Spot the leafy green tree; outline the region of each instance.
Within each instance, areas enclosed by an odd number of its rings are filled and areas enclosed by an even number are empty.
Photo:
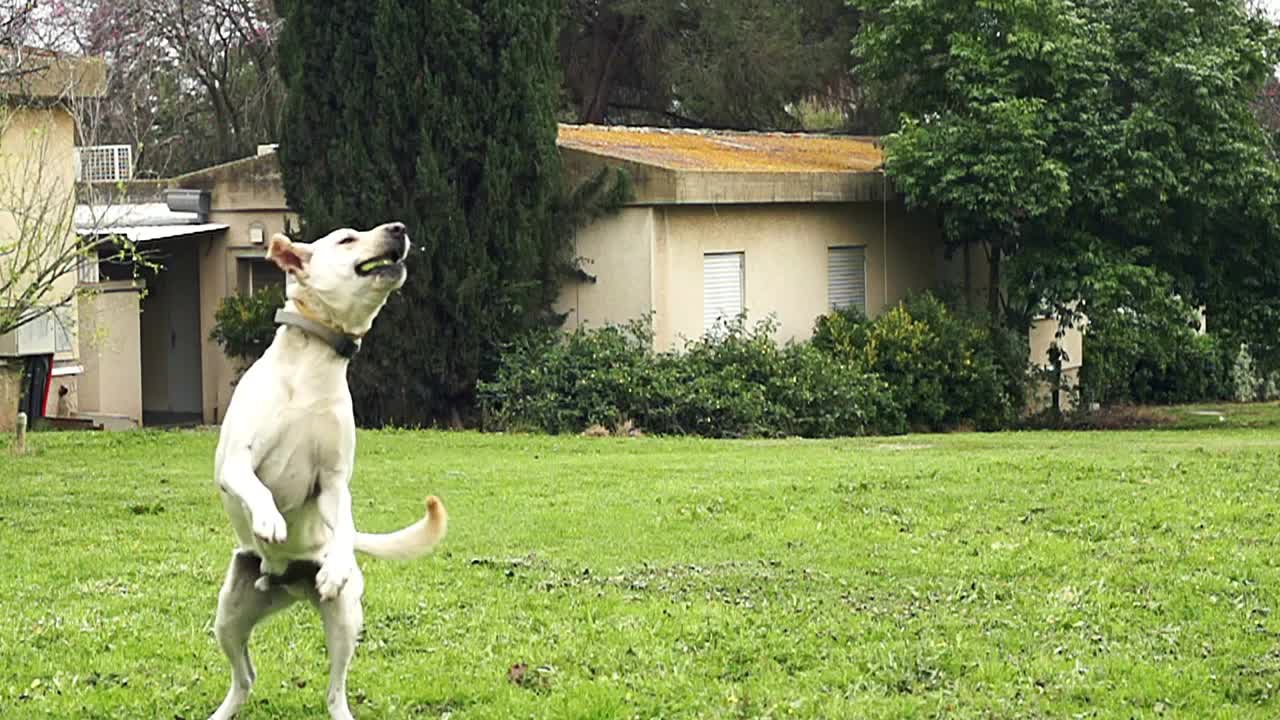
[[[282,0],[277,4],[285,23],[279,42],[281,68],[288,95],[280,153],[286,196],[302,217],[302,234],[308,240],[339,226],[369,227],[392,219],[406,222],[415,245],[407,286],[390,301],[351,368],[357,419],[364,424],[423,425],[442,420],[458,423],[473,405],[475,382],[494,360],[497,346],[517,333],[544,320],[564,265],[566,234],[558,227],[560,187],[555,115],[559,84],[555,47],[559,4],[553,0],[386,0],[318,3]]]
[[[854,0],[865,15],[855,46],[860,72],[884,107],[902,120],[887,144],[887,170],[912,204],[930,207],[941,213],[952,248],[971,242],[985,246],[993,260],[990,305],[1021,326],[1044,304],[1061,309],[1079,298],[1081,265],[1097,255],[1130,257],[1168,273],[1183,297],[1224,308],[1239,302],[1237,290],[1248,282],[1275,283],[1277,168],[1251,106],[1280,55],[1275,26],[1239,0],[1009,0],[1002,2]]]

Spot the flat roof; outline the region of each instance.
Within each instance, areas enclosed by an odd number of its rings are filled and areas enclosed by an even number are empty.
[[[685,172],[788,173],[857,173],[878,172],[883,162],[883,154],[877,139],[868,137],[797,133],[742,132],[588,125],[560,125],[558,141],[560,147],[644,165]]]

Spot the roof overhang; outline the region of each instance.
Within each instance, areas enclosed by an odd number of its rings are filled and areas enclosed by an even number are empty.
[[[230,226],[226,224],[214,223],[204,223],[202,224],[171,225],[116,226],[82,229],[78,230],[82,236],[114,237],[125,237],[134,244],[226,230]]]
[[[228,224],[206,222],[200,213],[171,210],[169,204],[155,202],[98,206],[78,204],[74,212],[74,223],[78,234],[85,237],[124,237],[134,243],[146,242],[227,230]]]
[[[123,226],[174,225],[199,224],[202,219],[197,212],[175,211],[170,209],[167,203],[160,202],[149,203],[127,203],[98,206],[82,204],[77,205],[74,212],[74,220],[77,230],[91,232],[99,228],[111,228]]]
[[[897,197],[893,184],[881,170],[864,171],[756,172],[672,169],[561,146],[560,153],[567,173],[578,182],[588,180],[607,167],[624,169],[631,178],[633,196],[628,204],[635,206],[790,203],[850,203],[892,201]]]

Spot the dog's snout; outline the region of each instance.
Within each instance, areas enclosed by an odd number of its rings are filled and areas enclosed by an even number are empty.
[[[391,241],[393,246],[397,249],[397,253],[402,260],[407,256],[410,244],[405,224],[398,222],[385,224],[384,229],[387,236]]]

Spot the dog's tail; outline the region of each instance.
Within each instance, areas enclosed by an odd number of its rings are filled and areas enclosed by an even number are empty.
[[[379,534],[356,532],[355,550],[381,559],[396,560],[411,560],[426,554],[446,535],[448,516],[443,504],[436,496],[427,496],[426,501],[426,512],[423,518],[409,526],[390,533]]]

